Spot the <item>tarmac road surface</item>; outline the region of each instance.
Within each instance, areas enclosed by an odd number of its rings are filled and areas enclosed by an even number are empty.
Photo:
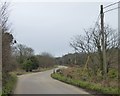
[[[25,75],[18,76],[18,80],[14,94],[89,94],[89,93],[80,88],[67,84],[64,83],[59,81],[52,78],[51,78],[50,74],[54,71],[53,70],[49,70],[47,71],[41,72],[29,74],[25,74]]]

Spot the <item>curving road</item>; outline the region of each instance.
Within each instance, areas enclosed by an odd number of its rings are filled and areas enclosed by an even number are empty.
[[[84,90],[68,84],[66,84],[57,80],[51,78],[50,75],[53,71],[54,70],[50,70],[42,72],[41,72],[29,74],[19,76],[18,79],[18,81],[14,94],[89,94],[89,93],[84,91]]]

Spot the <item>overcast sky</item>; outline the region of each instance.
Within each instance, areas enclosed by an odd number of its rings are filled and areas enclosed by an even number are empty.
[[[12,7],[11,8],[12,10],[10,14],[10,22],[12,22],[13,33],[15,38],[18,42],[19,43],[24,44],[34,49],[36,54],[39,54],[43,52],[48,52],[54,55],[55,56],[61,56],[68,53],[74,52],[74,49],[69,46],[69,42],[70,42],[72,37],[76,35],[83,34],[84,34],[84,29],[87,29],[91,27],[94,27],[94,23],[96,22],[98,14],[99,14],[100,8],[99,8],[101,4],[103,4],[105,6],[109,4],[110,4],[110,2],[104,3],[100,3],[96,2],[92,3],[88,2],[82,3],[83,2],[75,3],[76,2],[68,3],[58,3],[52,2],[52,3],[28,2],[27,3],[23,2],[18,2],[16,3],[12,3]],[[118,11],[116,10],[105,14],[105,22],[111,26],[112,28],[117,29],[118,27]],[[110,8],[113,8],[117,6],[114,6]]]

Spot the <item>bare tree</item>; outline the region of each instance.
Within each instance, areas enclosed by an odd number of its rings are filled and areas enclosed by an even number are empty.
[[[41,54],[42,56],[51,57],[52,59],[53,55],[47,52],[42,52]]]
[[[23,63],[23,62],[25,59],[34,55],[34,50],[32,48],[25,46],[27,45],[18,44],[18,45],[13,47],[13,55],[15,55],[18,60],[19,63]]]
[[[91,58],[92,63],[95,65],[96,64],[97,66],[96,67],[100,68],[102,75],[103,73],[103,67],[104,67],[103,65],[102,44],[101,42],[102,38],[99,24],[98,24],[96,29],[94,29],[90,28],[88,31],[84,30],[85,32],[85,36],[81,36],[81,35],[76,36],[72,42],[70,43],[70,47],[71,46],[76,50],[79,52],[84,52],[90,56]],[[108,64],[107,68],[107,70],[110,64],[111,62],[112,64],[113,58],[112,60],[113,56],[113,53],[114,55],[116,51],[117,53],[116,49],[118,48],[118,35],[116,30],[114,30],[107,25],[107,27],[106,25],[104,29],[105,33],[104,31],[105,41],[105,48],[107,55],[106,53],[107,57],[107,66]]]
[[[2,32],[4,33],[10,30],[10,25],[8,23],[9,16],[8,12],[9,14],[8,8],[10,4],[9,2],[0,2],[0,25],[2,28]]]
[[[37,56],[37,58],[39,62],[39,66],[44,68],[44,67],[48,68],[54,66],[55,64],[55,59],[50,53],[44,52],[42,54]]]

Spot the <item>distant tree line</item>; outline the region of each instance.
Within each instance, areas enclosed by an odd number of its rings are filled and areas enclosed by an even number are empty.
[[[61,57],[57,57],[56,59],[56,63],[60,65],[72,66],[73,65],[83,66],[84,65],[86,61],[85,62],[86,58],[85,60],[86,54],[81,52],[82,53],[70,53],[66,54]]]
[[[18,44],[11,49],[13,49],[12,52],[14,54],[12,54],[14,58],[16,61],[16,66],[17,64],[16,68],[17,66],[16,70],[18,68],[23,69],[28,72],[29,71],[35,70],[41,68],[46,68],[53,67],[55,65],[55,61],[54,57],[50,54],[45,52],[39,55],[35,55],[34,52],[35,51],[31,48],[26,46],[27,45],[20,44]]]

